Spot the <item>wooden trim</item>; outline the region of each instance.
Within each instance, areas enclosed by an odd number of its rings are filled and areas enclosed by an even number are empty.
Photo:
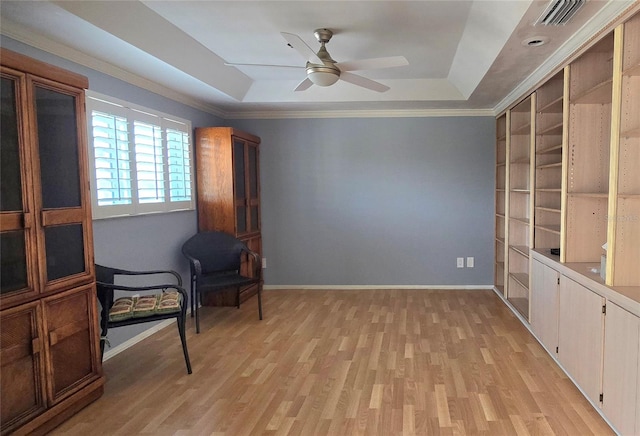
[[[620,24],[614,31],[613,76],[611,119],[609,170],[609,187],[607,233],[607,250],[606,271],[605,280],[607,285],[614,285],[617,224],[618,194],[620,135],[622,95],[622,70],[624,35],[624,25]]]
[[[41,225],[44,227],[56,225],[75,224],[80,224],[84,222],[85,214],[81,206],[76,208],[48,210],[42,210]]]
[[[85,89],[88,88],[88,80],[85,76],[65,70],[61,68],[26,56],[12,51],[5,48],[0,47],[0,58],[2,58],[2,64],[21,71],[38,76],[47,77],[58,82],[71,86]]]
[[[568,64],[564,69],[563,100],[563,121],[564,127],[562,137],[562,165],[561,188],[561,205],[560,256],[560,261],[564,263],[566,260],[567,236],[567,204],[568,182],[569,173],[568,168],[569,161],[568,154],[569,131],[570,127],[569,122],[570,121],[569,114],[570,108],[569,97],[571,68]]]

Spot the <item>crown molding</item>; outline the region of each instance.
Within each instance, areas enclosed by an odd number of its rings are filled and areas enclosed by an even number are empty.
[[[547,77],[553,72],[557,71],[569,62],[572,57],[576,57],[580,49],[585,47],[589,42],[595,42],[598,36],[621,16],[630,10],[636,4],[635,0],[608,1],[599,12],[586,23],[569,39],[548,58],[531,74],[493,108],[494,117],[501,113],[514,103],[532,91]]]
[[[113,77],[133,85],[194,108],[222,118],[226,118],[226,113],[215,106],[209,105],[166,87],[156,82],[149,80],[129,71],[75,49],[54,41],[36,32],[29,31],[24,27],[7,20],[2,20],[0,28],[2,34],[15,40],[59,57]]]
[[[493,109],[413,109],[405,110],[399,109],[393,110],[336,110],[314,111],[263,111],[229,112],[225,115],[227,119],[293,119],[316,118],[399,118],[442,117],[470,117],[495,116]]]

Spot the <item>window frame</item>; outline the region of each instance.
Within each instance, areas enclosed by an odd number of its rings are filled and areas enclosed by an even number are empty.
[[[193,129],[190,121],[92,91],[86,90],[86,120],[87,124],[90,183],[92,214],[94,220],[121,217],[182,211],[195,210],[195,170],[193,140]],[[99,111],[111,115],[125,117],[127,124],[129,163],[129,170],[131,174],[131,204],[98,205],[97,174],[93,129],[93,111]],[[150,124],[161,128],[161,135],[163,178],[163,191],[164,200],[159,202],[140,202],[138,186],[138,163],[136,159],[136,146],[133,127],[135,122]],[[190,200],[171,201],[171,174],[169,170],[169,142],[167,138],[167,130],[176,130],[188,136],[188,167],[189,174],[188,187],[183,188],[190,193]]]

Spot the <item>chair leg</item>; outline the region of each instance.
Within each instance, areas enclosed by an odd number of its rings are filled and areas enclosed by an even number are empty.
[[[197,303],[195,300],[195,287],[196,285],[194,280],[192,278],[191,283],[191,299],[190,297],[191,303],[191,316],[193,319],[195,309],[194,308],[195,305],[197,305]]]
[[[196,300],[195,304],[195,308],[196,328],[196,333],[200,334],[200,327],[199,323],[200,319],[199,313],[200,299],[200,294],[199,294],[196,289],[195,296],[195,300]]]
[[[183,316],[177,318],[178,329],[181,341],[186,365],[188,374],[192,374],[192,370],[189,356],[186,342],[185,325],[185,320]]]

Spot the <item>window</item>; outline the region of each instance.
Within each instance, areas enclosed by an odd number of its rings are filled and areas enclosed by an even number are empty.
[[[100,218],[195,209],[192,194],[193,180],[191,142],[191,125],[189,121],[175,118],[94,93],[87,92],[87,109],[89,129],[89,146],[92,177],[92,202],[94,219]]]

